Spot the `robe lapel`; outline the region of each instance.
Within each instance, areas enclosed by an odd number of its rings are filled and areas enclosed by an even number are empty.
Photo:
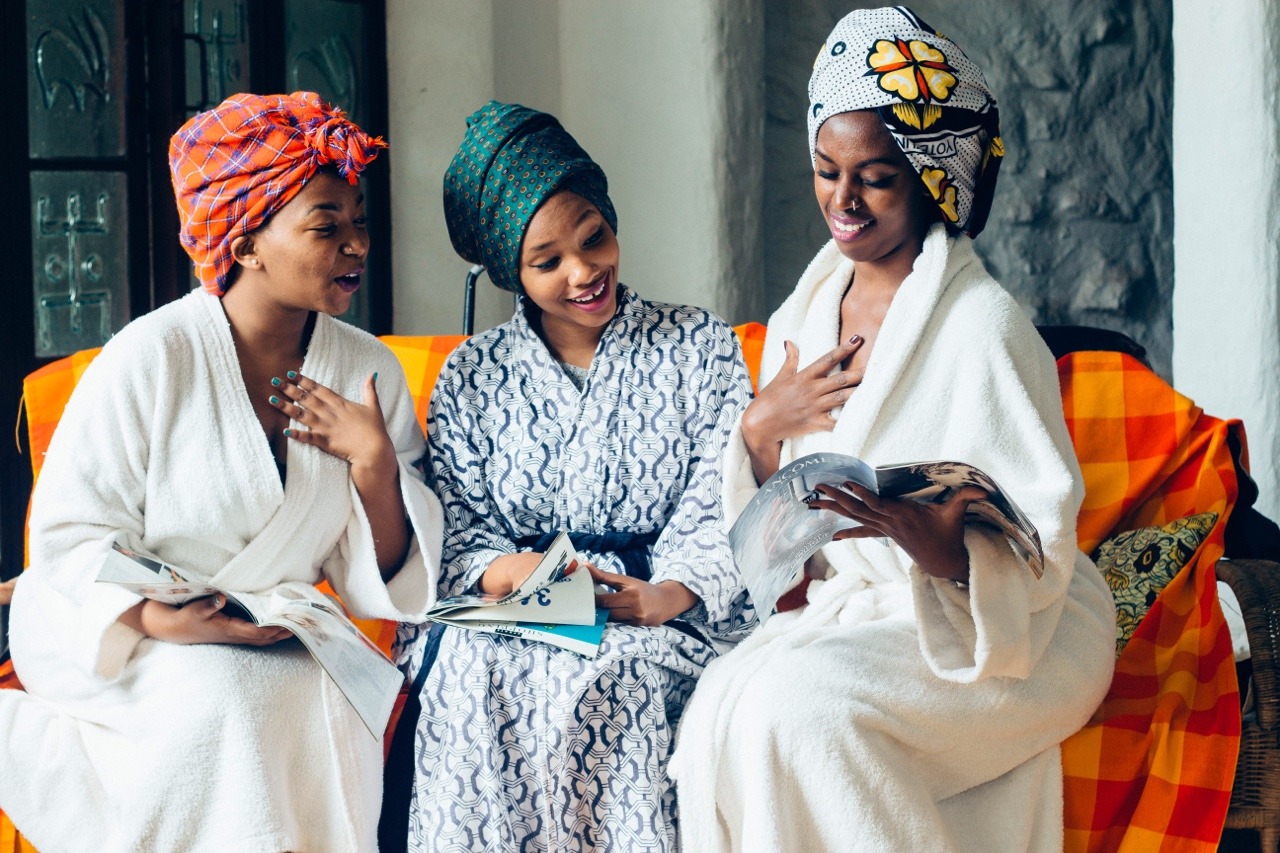
[[[209,344],[211,363],[219,375],[210,378],[221,391],[219,404],[240,431],[245,452],[240,458],[227,460],[233,475],[239,477],[246,501],[246,513],[263,523],[244,548],[209,580],[214,585],[250,591],[277,583],[282,573],[278,569],[292,562],[284,553],[294,532],[305,527],[306,518],[324,487],[325,468],[345,467],[345,463],[319,450],[290,441],[288,445],[286,486],[282,489],[275,463],[245,389],[230,327],[219,300],[211,295],[204,301],[212,322],[200,327]],[[302,369],[304,374],[333,388],[331,317],[318,316]],[[348,389],[334,388],[341,394]]]
[[[947,268],[952,243],[942,225],[935,225],[930,230],[912,271],[903,282],[893,299],[877,338],[876,345],[868,362],[864,380],[842,411],[831,436],[832,446],[856,455],[861,454],[880,415],[918,348],[930,344],[922,339],[923,332],[949,283],[954,278],[953,271]],[[875,463],[905,462],[914,460],[866,460]]]

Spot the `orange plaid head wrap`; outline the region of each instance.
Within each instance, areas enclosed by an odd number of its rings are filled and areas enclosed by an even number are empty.
[[[180,242],[193,260],[197,277],[208,291],[220,297],[224,292],[233,263],[231,240],[261,228],[270,217],[297,195],[321,166],[332,165],[352,184],[386,144],[381,138],[371,137],[313,92],[297,92],[287,95],[234,94],[213,109],[190,118],[170,140],[169,163],[181,225]]]

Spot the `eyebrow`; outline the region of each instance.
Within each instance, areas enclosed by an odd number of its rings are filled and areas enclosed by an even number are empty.
[[[531,247],[527,251],[534,253],[544,250],[554,245],[557,241],[556,238],[535,246]],[[586,220],[592,213],[596,212],[593,207],[587,207],[574,223],[572,227],[576,227]]]
[[[861,169],[871,165],[880,164],[895,166],[895,167],[900,165],[896,159],[889,156],[885,156],[862,161],[854,165],[854,170]],[[832,165],[837,165],[835,161],[815,146],[815,154]]]
[[[313,206],[308,212],[308,214],[318,211],[337,211],[341,209],[336,202],[322,202]],[[361,194],[357,197],[355,205],[357,208],[363,205],[365,195]]]

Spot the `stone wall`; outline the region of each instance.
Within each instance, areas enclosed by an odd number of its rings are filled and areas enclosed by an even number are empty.
[[[1026,0],[1015,5],[1004,0],[916,0],[910,6],[933,26],[954,39],[984,71],[999,100],[1006,153],[991,219],[975,245],[990,269],[1039,323],[1097,325],[1122,331],[1146,346],[1154,367],[1168,378],[1172,346],[1173,232],[1171,165],[1172,131],[1172,14],[1170,0],[1136,4],[1119,0]],[[766,102],[763,224],[766,307],[777,307],[828,234],[814,201],[805,130],[806,88],[814,57],[836,20],[860,4],[842,0],[768,0],[765,5]]]

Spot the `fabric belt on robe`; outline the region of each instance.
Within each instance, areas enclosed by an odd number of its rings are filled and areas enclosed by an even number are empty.
[[[660,531],[641,534],[607,531],[603,533],[588,533],[572,531],[567,534],[575,549],[603,554],[613,554],[620,560],[627,576],[648,582],[652,576],[648,549],[657,541]],[[518,548],[544,553],[558,535],[557,531],[538,535],[522,537],[514,541]]]

